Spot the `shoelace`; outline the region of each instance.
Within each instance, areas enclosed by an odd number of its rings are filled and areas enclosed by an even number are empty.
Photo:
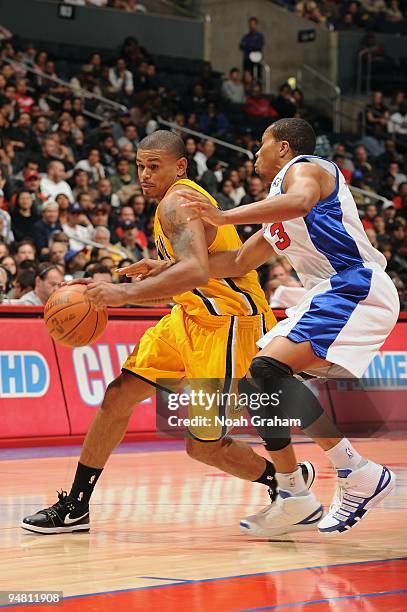
[[[338,520],[345,520],[349,518],[359,507],[360,503],[363,502],[364,498],[347,493],[346,489],[346,485],[339,485],[336,494],[336,499],[332,504],[330,508],[330,513]]]
[[[48,508],[42,510],[41,512],[48,516],[53,517],[54,517],[58,514],[58,510],[60,510],[64,508],[69,501],[67,498],[68,496],[66,491],[61,490],[61,492],[57,492],[58,498],[58,502],[55,503],[55,504]]]

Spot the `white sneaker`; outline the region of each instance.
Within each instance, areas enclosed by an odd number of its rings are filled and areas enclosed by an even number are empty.
[[[332,503],[328,512],[318,525],[319,533],[336,535],[345,532],[353,527],[366,516],[368,512],[383,500],[395,488],[396,477],[387,467],[370,461],[357,470],[337,469],[337,486]]]
[[[265,537],[275,536],[298,531],[303,531],[316,530],[318,524],[323,514],[323,509],[321,504],[312,492],[304,496],[292,496],[282,497],[281,492],[278,496],[276,501],[263,509],[257,514],[245,518],[240,521],[240,527],[241,531],[250,536]]]

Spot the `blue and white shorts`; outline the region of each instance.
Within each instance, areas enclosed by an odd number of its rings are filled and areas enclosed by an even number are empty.
[[[283,336],[297,343],[309,341],[317,357],[329,361],[332,365],[308,372],[311,374],[324,377],[346,377],[353,376],[359,378],[365,373],[374,355],[380,348],[392,330],[397,321],[399,313],[399,300],[397,291],[391,279],[378,264],[365,264],[352,267],[322,281],[306,293],[299,303],[285,311],[288,318],[280,322],[257,342],[258,348],[265,348],[276,336]]]

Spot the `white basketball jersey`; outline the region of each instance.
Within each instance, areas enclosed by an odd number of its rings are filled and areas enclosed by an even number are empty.
[[[302,156],[294,157],[277,175],[270,188],[269,197],[283,193],[282,188],[285,174],[292,165],[302,160],[317,164],[334,176],[336,181],[334,190],[328,198],[319,201],[305,217],[277,223],[263,225],[264,236],[278,254],[286,256],[306,289],[310,289],[322,281],[348,268],[374,263],[379,264],[384,271],[386,264],[386,259],[369,241],[360,220],[355,202],[342,174],[334,163],[317,156]]]

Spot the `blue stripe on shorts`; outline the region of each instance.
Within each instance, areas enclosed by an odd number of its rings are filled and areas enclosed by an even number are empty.
[[[373,271],[372,269],[358,266],[350,268],[331,277],[331,289],[313,297],[308,310],[295,325],[287,336],[291,341],[298,342],[309,341],[316,356],[325,360],[329,348],[347,323],[358,304],[368,296],[370,290]]]

